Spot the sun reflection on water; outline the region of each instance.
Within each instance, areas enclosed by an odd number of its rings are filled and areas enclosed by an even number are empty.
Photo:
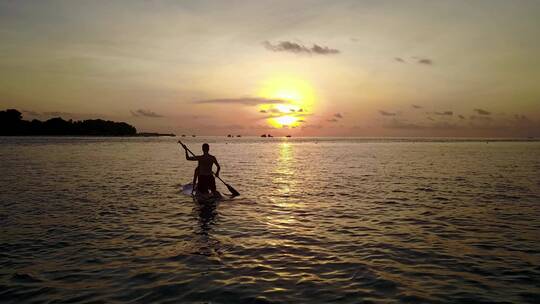
[[[276,165],[274,172],[272,181],[275,186],[277,193],[276,199],[272,200],[273,204],[273,215],[269,220],[268,224],[279,229],[285,229],[294,225],[298,222],[294,211],[298,210],[302,206],[294,196],[297,181],[295,177],[297,173],[294,165],[295,161],[294,146],[285,139],[285,140],[278,145],[279,152],[278,152]]]
[[[279,185],[278,191],[282,194],[288,194],[291,192],[291,188],[294,188],[295,179],[292,178],[296,173],[293,167],[293,150],[292,146],[289,142],[285,141],[279,144],[279,153],[273,181],[275,185]]]

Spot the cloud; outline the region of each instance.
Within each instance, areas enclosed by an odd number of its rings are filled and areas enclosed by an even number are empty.
[[[271,51],[276,52],[289,52],[299,54],[304,54],[327,55],[331,55],[340,53],[340,50],[330,48],[325,46],[321,46],[316,44],[310,47],[307,47],[301,44],[295,42],[287,41],[281,41],[276,44],[273,44],[268,41],[264,41],[263,44],[265,48]]]
[[[520,114],[522,115],[518,114],[515,114],[514,117],[515,120],[520,121],[530,121],[528,117],[527,116]]]
[[[443,116],[452,116],[453,114],[453,112],[451,111],[445,111],[441,112],[433,112],[433,114]]]
[[[475,109],[474,108],[474,112],[475,112],[480,115],[491,115],[491,112],[481,109],[477,109],[479,108]]]
[[[419,105],[414,104],[410,105],[413,107],[411,108],[418,109],[422,109],[423,107]]]
[[[405,63],[405,60],[403,58],[399,57],[395,57],[394,59],[396,62]]]
[[[433,63],[434,62],[430,59],[425,58],[421,58],[419,59],[418,59],[417,63],[425,65],[432,65]]]
[[[463,120],[464,119],[466,118],[462,115],[458,115],[459,118]]]
[[[312,116],[315,114],[311,113],[284,113],[280,111],[277,109],[269,109],[271,110],[267,110],[266,115],[260,116],[262,117],[257,118],[257,120],[264,119],[280,117],[285,116],[292,116],[298,118],[302,118]]]
[[[383,116],[396,116],[397,114],[398,113],[383,111],[385,110],[379,110],[379,114]]]
[[[331,118],[333,119],[329,119],[326,121],[334,123],[339,121],[338,120],[337,118]]]
[[[344,116],[340,113],[335,113],[334,116],[335,118],[342,119],[343,117]]]
[[[287,103],[287,101],[279,99],[272,99],[256,97],[245,97],[243,98],[229,98],[215,99],[201,100],[195,101],[192,103],[203,104],[236,104],[249,105],[253,106],[261,104],[274,104]]]
[[[278,109],[274,108],[269,108],[271,109],[264,110],[260,110],[259,113],[268,114],[270,115],[265,116],[268,118],[277,116],[273,114],[278,114],[278,116],[281,116],[287,114],[282,112]],[[294,113],[294,116],[302,116],[306,114],[298,114]]]
[[[141,117],[156,118],[160,118],[164,116],[159,114],[158,114],[149,110],[139,109],[138,110],[132,111],[131,112],[132,115],[136,117]]]

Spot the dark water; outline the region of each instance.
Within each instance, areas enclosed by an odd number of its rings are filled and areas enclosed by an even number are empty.
[[[222,176],[243,194],[240,198],[214,206],[200,207],[179,192],[180,184],[191,181],[194,164],[185,160],[173,138],[99,139],[95,138],[0,138],[0,303],[51,303],[70,302],[93,303],[187,303],[297,303],[320,302],[349,303],[445,302],[460,303],[540,303],[540,142],[443,142],[363,139],[247,139],[197,138],[187,140],[195,151],[203,140],[210,142],[212,151],[222,163]]]

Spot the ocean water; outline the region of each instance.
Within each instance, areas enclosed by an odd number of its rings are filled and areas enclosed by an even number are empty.
[[[181,185],[191,180],[195,163],[186,161],[174,138],[0,138],[0,303],[410,303],[540,303],[540,142],[488,142],[484,141],[314,138],[302,139],[283,139],[199,137],[184,139],[193,151],[200,151],[200,144],[206,140],[222,165],[222,177],[242,193],[240,197],[214,205],[200,206],[180,192]]]

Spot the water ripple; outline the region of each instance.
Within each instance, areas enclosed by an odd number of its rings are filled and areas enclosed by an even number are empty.
[[[0,179],[0,303],[126,303],[285,303],[326,302],[349,303],[536,303],[540,297],[540,215],[538,174],[540,147],[539,142],[494,142],[489,145],[471,141],[427,141],[344,139],[251,139],[191,138],[186,140],[195,150],[202,140],[208,141],[223,167],[223,177],[242,192],[241,197],[215,205],[199,206],[179,192],[181,185],[191,179],[194,166],[184,160],[174,140],[152,138],[0,138],[2,173]]]

